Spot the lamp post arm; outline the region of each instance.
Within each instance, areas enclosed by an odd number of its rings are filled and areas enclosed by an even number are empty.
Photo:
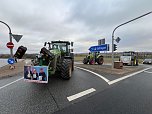
[[[8,24],[2,21],[0,21],[0,23],[2,23],[7,26],[9,30],[9,34],[11,34],[11,29]]]
[[[2,21],[0,21],[0,23],[2,23],[7,26],[9,30],[9,34],[10,42],[12,42],[12,36],[11,29],[8,24]],[[10,49],[10,55],[12,59],[13,56],[13,49]]]

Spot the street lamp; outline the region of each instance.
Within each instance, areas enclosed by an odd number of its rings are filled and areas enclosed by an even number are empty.
[[[152,11],[150,12],[149,12],[138,17],[133,19],[121,24],[114,28],[113,32],[112,33],[112,70],[114,67],[114,39],[115,41],[114,37],[114,33],[118,27],[119,28],[121,26],[122,26],[131,22],[143,17],[152,13]]]
[[[11,32],[11,28],[7,25],[9,24],[4,23],[6,22],[0,21],[0,23],[2,23],[7,26],[9,30],[9,34],[10,42],[8,42],[12,44],[12,37],[17,41],[15,42],[19,42],[19,41],[22,37],[23,35],[12,34]],[[10,55],[12,59],[13,57],[13,48],[10,48]]]
[[[9,24],[4,23],[6,22],[0,21],[0,23],[2,23],[7,26],[9,30],[9,35],[10,41],[12,44],[12,37],[11,28],[7,25]],[[14,49],[10,48],[10,53],[12,59],[13,57],[13,50]]]

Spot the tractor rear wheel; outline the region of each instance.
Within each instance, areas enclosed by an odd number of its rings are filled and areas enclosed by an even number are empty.
[[[84,58],[83,62],[84,64],[88,64],[89,61],[88,58]]]
[[[61,77],[64,79],[69,80],[71,78],[72,74],[72,63],[71,59],[65,59],[62,61],[61,70]]]
[[[74,71],[74,60],[72,60],[72,71]]]
[[[102,65],[104,61],[102,56],[101,55],[98,59],[97,57],[97,63],[100,65]]]

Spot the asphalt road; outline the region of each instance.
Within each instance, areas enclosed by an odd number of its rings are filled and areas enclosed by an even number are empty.
[[[113,85],[109,88],[104,91],[100,91],[100,92],[92,96],[91,96],[85,100],[83,100],[75,104],[69,106],[62,110],[55,113],[53,114],[152,114],[152,69],[148,69],[150,70],[147,70],[134,76],[119,82]]]
[[[22,79],[10,85],[0,89],[0,114],[26,114],[24,113],[33,114],[52,113],[56,111],[61,110],[66,107],[72,104],[88,98],[90,96],[109,87],[107,83],[103,80],[98,77],[93,75],[90,73],[81,70],[75,69],[70,80],[63,80],[59,78],[55,77],[49,78],[49,83],[47,84],[39,84],[26,82]],[[78,99],[72,101],[68,101],[67,97],[75,94],[91,88],[94,88],[96,91],[82,97]],[[0,87],[5,86],[5,85],[14,81],[22,77],[22,75],[18,75],[18,76],[2,79],[0,81]]]
[[[57,77],[53,77],[49,78],[49,84],[40,84],[25,82],[24,81],[21,74],[15,77],[5,78],[0,80],[0,114],[41,114],[43,113],[48,114],[52,113],[63,114],[122,114],[151,114],[152,112],[152,69],[147,70],[144,72],[139,73],[132,77],[128,78],[124,80],[114,81],[114,83],[107,82],[98,76],[94,74],[81,70],[75,69],[70,80],[63,80]],[[68,98],[76,98],[70,101]],[[20,79],[17,81],[15,80]]]

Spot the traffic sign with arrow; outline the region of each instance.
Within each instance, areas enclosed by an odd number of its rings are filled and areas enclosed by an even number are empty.
[[[109,51],[109,44],[101,44],[103,45],[96,46],[92,46],[88,49],[92,52],[105,51]]]
[[[12,65],[13,63],[14,65],[15,61],[13,58],[9,58],[7,62]]]

